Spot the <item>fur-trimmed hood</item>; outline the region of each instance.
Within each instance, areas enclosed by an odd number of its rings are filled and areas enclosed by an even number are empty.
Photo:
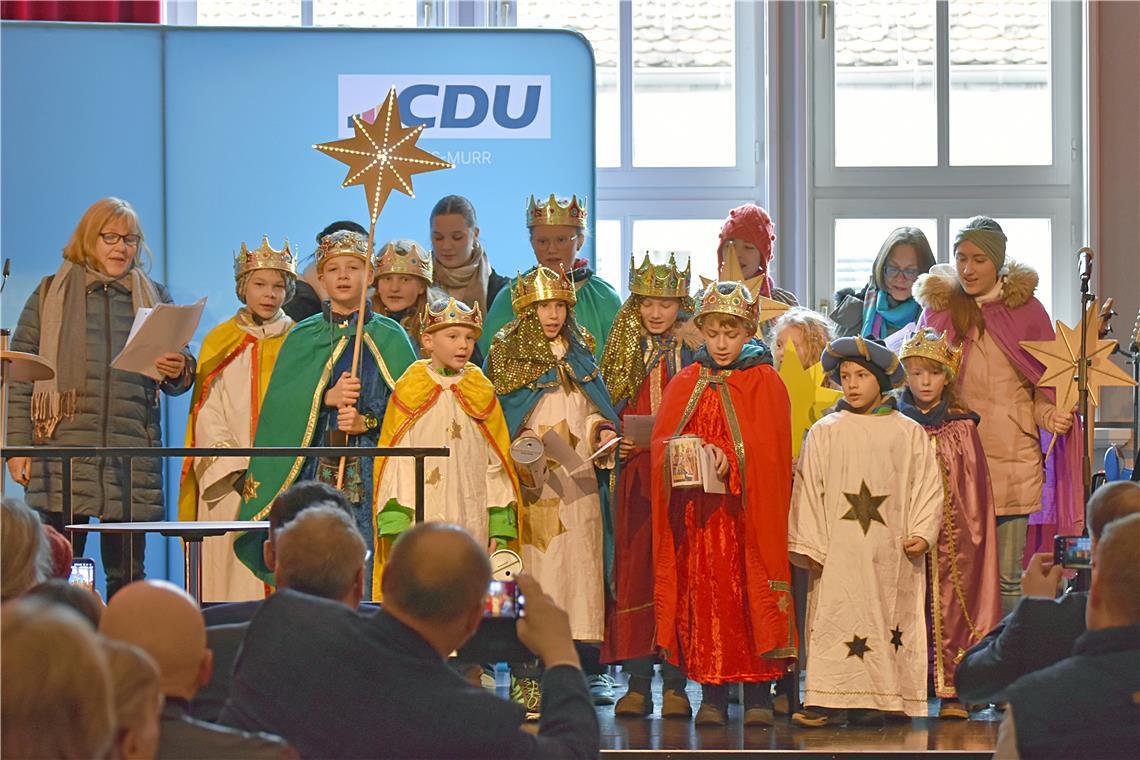
[[[943,311],[948,309],[952,292],[961,287],[958,281],[956,270],[952,265],[941,264],[933,266],[928,273],[920,276],[913,287],[913,296],[921,306],[932,311]],[[1039,280],[1037,272],[1027,265],[1008,259],[1001,275],[1002,286],[1001,293],[1001,300],[1008,308],[1016,308],[1024,305],[1034,296]]]

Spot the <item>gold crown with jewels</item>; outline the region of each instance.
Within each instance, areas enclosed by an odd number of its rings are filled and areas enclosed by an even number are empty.
[[[378,277],[382,275],[401,274],[417,277],[425,280],[430,284],[433,280],[433,261],[431,255],[413,240],[402,239],[387,243],[376,257],[374,277]]]
[[[678,297],[683,298],[689,295],[691,268],[691,261],[687,262],[686,269],[682,271],[677,268],[675,254],[671,252],[667,264],[653,264],[649,252],[645,252],[641,266],[635,267],[635,257],[630,257],[629,288],[630,292],[641,296],[658,297]]]
[[[743,320],[755,331],[759,320],[759,299],[752,296],[748,288],[742,282],[712,282],[699,294],[695,318],[699,320],[706,316],[716,313],[737,317]],[[728,292],[721,292],[720,286],[732,286]]]
[[[372,263],[371,251],[367,236],[351,230],[341,230],[322,237],[315,253],[318,273],[322,272],[327,261],[332,258],[339,256],[352,256],[368,264]]]
[[[440,309],[433,309],[431,304],[425,304],[424,311],[421,317],[421,334],[426,334],[452,326],[461,326],[473,329],[477,339],[482,333],[483,318],[478,303],[471,307],[451,296],[446,302],[440,300],[435,303],[441,304]]]
[[[511,288],[511,303],[516,314],[529,305],[542,301],[555,300],[563,301],[572,306],[576,301],[576,292],[574,284],[563,270],[558,273],[543,266],[539,266],[527,274],[520,274]]]
[[[585,207],[585,198],[580,204],[575,194],[567,205],[562,205],[552,192],[546,202],[536,203],[535,196],[530,196],[527,207],[527,227],[532,227],[540,225],[563,226],[571,226],[584,229],[587,225],[587,211]]]
[[[278,250],[271,247],[267,235],[265,235],[259,248],[251,252],[244,241],[234,259],[234,269],[235,279],[239,279],[244,275],[256,270],[277,270],[295,278],[297,274],[297,260],[290,247],[286,238],[282,249]]]
[[[950,343],[947,333],[937,334],[933,329],[924,328],[904,342],[899,353],[899,360],[914,357],[921,357],[933,360],[949,368],[952,373],[956,375],[960,367],[962,356],[962,349],[953,347]]]

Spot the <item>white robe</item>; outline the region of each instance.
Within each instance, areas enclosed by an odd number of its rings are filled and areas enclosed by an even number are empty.
[[[251,421],[252,393],[258,379],[253,377],[252,354],[255,346],[249,345],[241,353],[232,359],[210,385],[209,391],[197,414],[194,433],[198,447],[241,448],[252,446],[255,421]],[[205,539],[202,550],[202,597],[204,601],[239,601],[264,599],[266,586],[234,555],[233,542],[240,533],[232,532],[222,536]],[[196,457],[193,464],[199,487],[198,521],[232,521],[238,518],[242,496],[235,491],[233,485],[249,466],[249,457]],[[281,335],[290,329],[293,321],[285,317],[264,325],[238,324],[241,329],[260,340]]]
[[[444,389],[435,402],[415,423],[399,441],[398,446],[419,447],[448,446],[451,454],[447,459],[425,459],[425,520],[450,522],[465,527],[483,547],[488,543],[488,508],[506,506],[515,501],[512,482],[500,459],[476,423],[463,409],[449,388],[461,380],[462,375],[444,376],[429,370],[427,375]],[[380,509],[393,497],[403,507],[414,508],[416,482],[414,460],[405,456],[387,459],[377,492],[376,509]]]
[[[937,542],[943,491],[941,473],[931,443],[922,426],[897,412],[884,415],[859,415],[843,410],[823,418],[810,429],[799,462],[796,491],[789,517],[789,552],[808,557],[823,566],[822,574],[812,573],[807,625],[807,670],[804,705],[834,708],[870,708],[919,716],[927,715],[927,647],[925,614],[925,557],[907,558],[901,545],[907,537],[923,537],[931,547]]]

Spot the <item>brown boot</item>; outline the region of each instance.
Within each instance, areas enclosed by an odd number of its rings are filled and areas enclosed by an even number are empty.
[[[707,702],[703,702],[697,713],[695,720],[695,725],[725,726],[727,722],[725,712],[719,707]]]
[[[649,716],[653,710],[649,679],[632,676],[629,680],[629,687],[627,693],[617,701],[614,710],[615,716],[641,717]]]
[[[663,699],[661,713],[662,718],[682,718],[689,719],[692,715],[692,709],[687,694],[684,689],[666,687],[663,691]]]

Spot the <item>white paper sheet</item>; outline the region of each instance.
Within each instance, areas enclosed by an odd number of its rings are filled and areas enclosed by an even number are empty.
[[[651,443],[652,429],[656,419],[655,415],[638,415],[628,414],[623,419],[623,435],[633,443],[639,449],[650,449]]]
[[[190,305],[159,304],[152,309],[139,309],[124,349],[111,362],[111,368],[143,374],[157,381],[163,379],[154,364],[163,354],[181,351],[191,340],[199,324],[207,298],[203,298]]]

